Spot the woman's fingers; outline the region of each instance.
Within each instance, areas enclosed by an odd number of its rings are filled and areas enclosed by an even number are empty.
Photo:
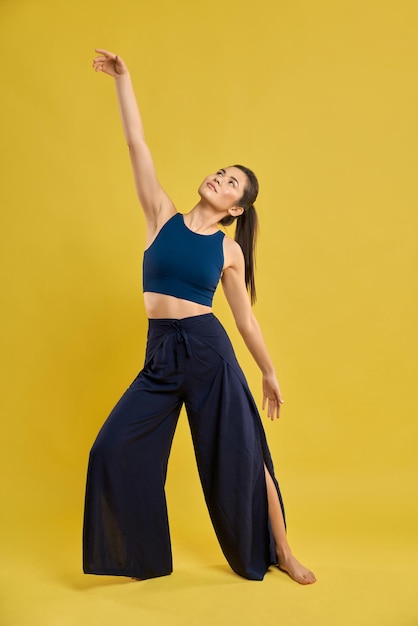
[[[263,396],[262,409],[264,410],[267,404],[267,417],[274,420],[276,416],[278,419],[280,416],[280,412],[281,404],[283,404],[283,401],[280,396],[272,397]]]
[[[115,63],[118,56],[106,50],[97,48],[95,50],[100,56],[94,58],[93,63],[94,67],[100,66],[102,67],[107,63]]]
[[[274,421],[275,417],[279,418],[280,409],[280,405],[275,398],[271,400],[269,400],[270,410],[270,418]]]
[[[102,55],[107,58],[115,58],[116,55],[113,53],[109,51],[104,49],[96,48],[95,51],[96,52],[101,55]]]
[[[96,72],[101,71],[112,76],[116,78],[127,72],[127,68],[125,64],[121,58],[117,55],[104,49],[96,48],[95,51],[99,53],[100,56],[97,56],[93,61],[93,66]]]
[[[273,420],[280,417],[280,408],[283,401],[279,385],[275,376],[268,377],[263,377],[263,400],[262,405],[263,411],[267,407],[267,417]]]

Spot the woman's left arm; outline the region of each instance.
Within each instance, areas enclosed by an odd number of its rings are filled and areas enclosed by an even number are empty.
[[[267,414],[270,419],[279,418],[280,414],[280,406],[283,402],[274,367],[265,344],[260,327],[252,310],[245,284],[245,267],[243,253],[238,243],[226,237],[224,243],[225,256],[228,260],[222,276],[222,284],[225,295],[234,317],[238,329],[246,345],[262,373],[263,379],[263,409],[267,406]]]

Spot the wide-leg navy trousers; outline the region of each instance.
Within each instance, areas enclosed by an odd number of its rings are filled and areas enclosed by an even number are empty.
[[[273,478],[282,507],[282,501],[260,417],[254,401],[227,334],[215,316],[210,313],[180,320],[164,319],[149,319],[148,340],[144,367],[112,411],[99,433],[90,453],[87,481],[83,541],[83,565],[85,573],[126,576],[144,579],[170,574],[172,570],[172,557],[164,488],[169,454],[181,406],[185,405],[192,435],[199,473],[209,513],[222,550],[232,569],[241,576],[261,581],[269,566],[277,562],[269,519],[264,463]]]

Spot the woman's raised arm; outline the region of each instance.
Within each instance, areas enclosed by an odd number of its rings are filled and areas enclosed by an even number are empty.
[[[124,134],[129,149],[135,184],[138,197],[146,217],[148,236],[152,238],[154,234],[171,215],[175,213],[175,208],[171,200],[162,188],[158,181],[152,157],[145,140],[142,122],[128,68],[120,57],[104,49],[95,49],[99,56],[94,59],[93,66],[96,72],[101,71],[114,78]]]

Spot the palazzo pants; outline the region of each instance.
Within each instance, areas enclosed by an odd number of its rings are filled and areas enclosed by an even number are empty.
[[[83,539],[83,569],[86,574],[119,575],[143,579],[166,575],[172,573],[172,556],[164,486],[172,441],[181,408],[185,405],[193,441],[199,474],[211,520],[222,550],[232,569],[238,574],[249,579],[262,580],[269,566],[278,562],[269,519],[264,464],[272,476],[284,514],[283,504],[260,416],[227,334],[215,316],[211,313],[183,319],[150,319],[144,367],[116,405],[101,429],[90,452],[86,491]]]

